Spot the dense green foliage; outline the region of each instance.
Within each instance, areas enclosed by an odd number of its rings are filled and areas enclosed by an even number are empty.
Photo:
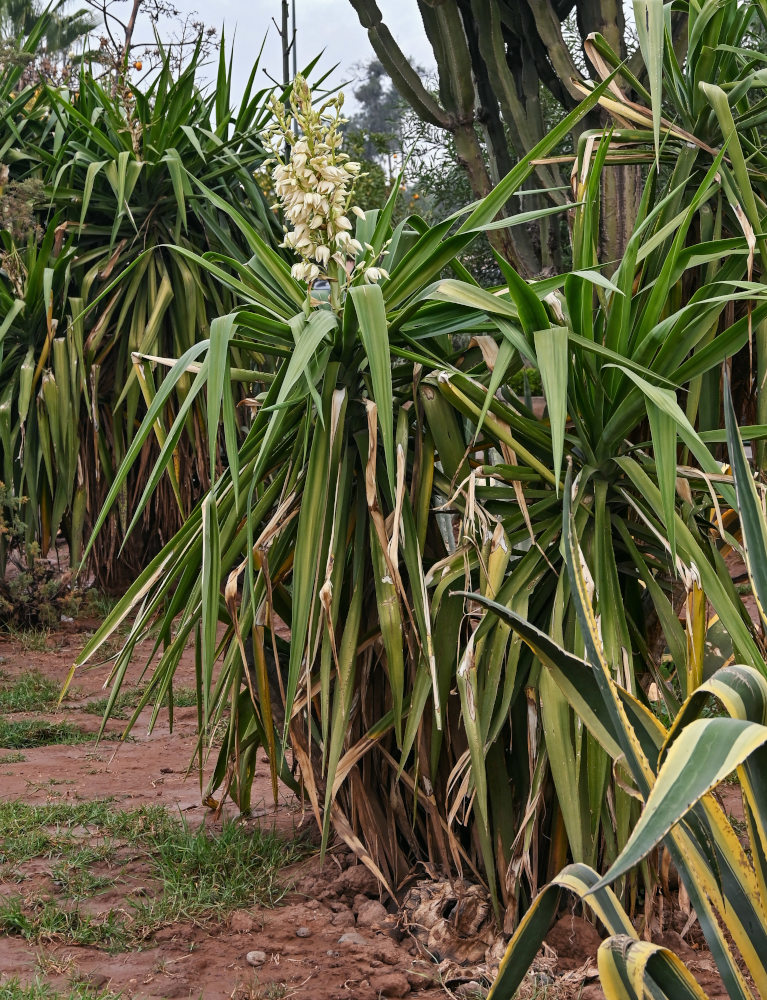
[[[767,720],[764,639],[731,579],[731,556],[744,544],[755,590],[764,608],[766,533],[741,438],[759,450],[765,423],[737,427],[722,369],[745,384],[737,417],[750,412],[752,342],[761,376],[767,320],[764,166],[761,133],[766,77],[749,39],[767,17],[765,2],[708,1],[671,7],[639,2],[641,59],[627,68],[599,35],[587,51],[604,82],[578,85],[586,100],[523,156],[483,200],[433,226],[417,214],[395,216],[397,186],[380,210],[363,203],[352,228],[351,170],[333,137],[280,135],[274,180],[298,254],[276,247],[279,226],[237,171],[262,164],[263,94],[238,115],[167,78],[179,117],[154,115],[161,89],[124,107],[142,125],[138,140],[109,125],[109,101],[85,76],[76,99],[47,89],[14,105],[36,138],[14,162],[18,180],[39,181],[59,214],[72,196],[80,198],[77,221],[61,232],[61,213],[26,243],[22,293],[7,299],[3,441],[39,457],[8,465],[15,492],[29,492],[43,533],[76,523],[77,491],[62,494],[50,455],[68,454],[67,431],[54,448],[44,442],[55,402],[92,410],[85,371],[108,361],[114,373],[97,425],[108,428],[98,455],[103,469],[93,547],[111,523],[119,538],[169,520],[170,500],[180,504],[179,525],[107,617],[77,662],[95,658],[126,619],[133,620],[115,661],[105,714],[132,709],[129,727],[149,702],[158,718],[186,644],[195,641],[201,767],[215,726],[225,730],[208,791],[228,794],[246,811],[257,758],[266,748],[274,781],[303,786],[326,841],[333,829],[393,891],[418,863],[484,880],[507,930],[520,925],[495,993],[511,997],[548,926],[563,887],[586,897],[611,935],[599,958],[609,999],[654,996],[697,996],[689,975],[670,954],[634,940],[638,899],[650,915],[657,883],[651,851],[664,837],[733,1000],[752,996],[735,954],[739,949],[760,992],[767,986],[764,807],[756,775]],[[546,224],[560,215],[559,204],[496,218],[600,103],[618,122],[614,131],[586,129],[576,143],[568,271],[528,282],[499,254],[500,285],[483,288],[465,265],[477,238]],[[640,164],[647,178],[619,257],[605,254],[605,195],[617,167]],[[748,858],[708,792],[736,766],[744,789],[752,856]],[[120,696],[130,659],[151,634],[151,679],[134,706]],[[73,300],[66,338],[57,336],[39,303]],[[152,168],[164,189],[165,227],[141,186]],[[543,413],[520,390],[520,372],[534,372],[546,398]],[[184,116],[201,108],[224,129],[188,129]],[[150,164],[135,148],[153,130],[162,156]],[[193,458],[196,484],[185,490],[181,475]],[[735,478],[721,463],[726,436]],[[95,248],[76,252],[74,229]],[[284,126],[292,114],[276,104],[271,111]],[[36,316],[36,341],[19,333]],[[538,890],[570,860],[554,887]],[[77,297],[66,290],[82,269]]]
[[[167,61],[146,88],[114,93],[82,67],[76,92],[50,86],[16,90],[20,69],[8,67],[0,81],[0,162],[7,165],[7,183],[0,200],[5,215],[0,274],[0,476],[16,496],[29,498],[23,509],[27,542],[38,540],[44,555],[62,526],[77,566],[84,533],[90,528],[154,388],[151,369],[137,371],[138,354],[160,359],[177,356],[207,335],[211,319],[232,308],[239,294],[197,263],[195,254],[233,253],[247,260],[248,246],[237,227],[201,193],[201,184],[234,207],[269,246],[279,242],[280,228],[252,174],[265,158],[259,135],[268,118],[267,91],[253,91],[256,67],[238,110],[232,108],[230,71],[222,48],[216,85],[206,96],[198,87],[199,60],[195,57],[177,77]],[[208,482],[205,409],[199,403],[189,414],[178,449],[177,472],[158,491],[130,548],[118,557],[128,517],[157,449],[148,441],[140,465],[124,485],[117,511],[97,545],[93,566],[101,582],[110,586],[130,578],[181,523]],[[184,401],[184,384],[165,411],[169,423]],[[38,39],[33,33],[26,45],[33,52]]]

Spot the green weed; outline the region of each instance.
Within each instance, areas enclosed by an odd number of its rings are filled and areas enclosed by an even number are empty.
[[[11,683],[5,682],[0,688],[0,712],[12,713],[44,710],[56,705],[61,690],[57,683],[35,669],[24,674]]]
[[[136,708],[145,691],[145,687],[138,687],[131,690],[121,692],[116,698],[110,714],[110,718],[122,720],[129,718],[130,710]],[[173,702],[174,708],[191,707],[196,706],[197,700],[195,688],[181,687],[173,690]],[[103,716],[109,701],[108,696],[89,701],[82,706],[82,710],[89,714]],[[164,703],[167,708],[168,702],[167,696]]]
[[[124,995],[115,993],[108,990],[100,991],[95,991],[85,983],[72,984],[67,992],[58,992],[39,979],[32,983],[22,984],[17,977],[4,982],[0,982],[0,1000],[117,1000]]]
[[[132,940],[124,912],[113,910],[95,916],[63,906],[58,900],[40,898],[24,899],[20,896],[11,896],[0,900],[0,933],[19,935],[32,942],[45,942],[64,940],[71,944],[82,946],[105,946],[111,951],[125,950]]]
[[[20,752],[11,752],[11,753],[0,755],[0,765],[7,764],[21,763],[26,761],[27,759],[25,754]]]
[[[74,745],[95,740],[95,734],[83,732],[69,722],[51,722],[39,719],[25,720],[0,719],[0,748],[12,750],[18,750],[51,745]]]
[[[17,865],[36,857],[48,857],[64,863],[78,861],[85,842],[92,851],[113,852],[117,841],[146,847],[169,835],[177,824],[162,807],[143,807],[137,810],[115,810],[109,802],[95,801],[78,804],[53,804],[34,806],[19,802],[0,803],[0,864],[13,863]]]
[[[51,634],[51,628],[36,626],[18,627],[9,622],[5,624],[5,629],[11,640],[19,644],[24,652],[43,652],[49,650],[49,641]]]
[[[183,917],[208,916],[224,917],[233,910],[258,905],[272,906],[279,902],[288,888],[280,876],[280,869],[306,855],[306,846],[297,841],[287,842],[273,833],[259,830],[248,830],[233,822],[226,822],[219,834],[211,835],[202,827],[193,832],[186,824],[179,824],[170,836],[155,842],[152,860],[155,875],[162,885],[161,897],[138,905],[138,919],[144,914],[149,923],[154,924],[175,921]]]
[[[24,880],[23,863],[40,856],[51,860],[51,877],[59,895],[55,898],[8,897],[0,903],[0,933],[20,935],[34,942],[59,941],[119,950],[134,946],[165,924],[186,919],[222,919],[233,910],[257,905],[274,906],[288,889],[280,870],[306,854],[305,844],[284,841],[273,833],[249,830],[230,821],[214,835],[201,826],[197,831],[169,815],[162,807],[152,807],[131,811],[114,810],[108,803],[29,805],[13,802],[0,804],[0,877]],[[127,894],[124,908],[99,915],[83,914],[73,902],[96,896],[100,890],[129,874],[128,865],[138,858],[149,863],[152,873],[147,895],[136,899]],[[109,872],[98,871],[99,864],[109,866]]]

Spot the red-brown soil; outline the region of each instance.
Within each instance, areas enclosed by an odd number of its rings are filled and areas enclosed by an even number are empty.
[[[344,848],[335,847],[322,867],[315,854],[284,872],[292,888],[278,906],[236,911],[223,921],[199,920],[165,926],[143,941],[139,950],[112,954],[94,947],[77,947],[61,939],[33,945],[20,936],[0,935],[0,986],[12,976],[28,982],[40,976],[50,987],[65,990],[77,979],[131,998],[185,998],[252,1000],[295,996],[320,1000],[371,1000],[415,994],[426,999],[446,996],[480,997],[479,983],[440,985],[440,969],[421,954],[414,939],[398,930],[391,901],[384,912],[374,880]],[[116,810],[161,805],[195,827],[204,822],[214,833],[219,822],[203,803],[197,773],[186,774],[197,739],[196,708],[176,708],[172,733],[165,712],[150,735],[146,710],[126,743],[107,741],[24,750],[24,761],[0,764],[0,800],[39,804],[111,799]],[[596,973],[597,931],[582,918],[563,916],[552,930],[519,996],[603,1000]],[[46,651],[26,651],[18,644],[0,636],[0,670],[4,683],[34,669],[62,684],[88,633],[88,623],[75,623],[49,637]],[[274,829],[287,838],[314,834],[313,817],[283,788],[278,806],[273,804],[268,765],[261,762],[253,790],[253,814],[246,822]],[[109,665],[78,671],[67,699],[59,710],[34,713],[34,718],[71,722],[83,731],[96,732],[101,717],[83,711],[87,702],[103,697]],[[680,938],[684,916],[668,912],[655,937],[680,954],[714,1000],[725,995],[708,953]],[[87,902],[87,911],[96,914],[120,907],[127,893],[148,876],[146,862],[138,858],[129,863],[131,877]],[[49,860],[40,858],[25,866],[21,891],[52,890]],[[194,686],[194,663],[191,649],[185,656],[176,675],[176,688]],[[20,892],[20,882],[4,883],[0,875],[0,897]],[[253,968],[245,958],[252,951],[264,952],[264,962]],[[137,684],[143,663],[135,663],[125,685]],[[111,735],[121,733],[125,722],[111,719],[106,728]],[[727,807],[737,810],[734,793]]]
[[[367,905],[379,895],[373,879],[343,851],[333,850],[322,868],[315,855],[285,872],[294,888],[277,907],[235,911],[225,922],[205,921],[178,923],[155,932],[137,951],[113,954],[91,947],[79,947],[60,941],[33,945],[20,936],[0,935],[0,982],[15,977],[28,982],[39,976],[52,987],[63,991],[74,978],[87,978],[95,987],[138,998],[274,998],[292,996],[329,1000],[418,994],[426,999],[445,995],[435,984],[435,967],[418,956],[414,943],[394,930],[394,919]],[[182,816],[193,827],[205,822],[214,832],[217,824],[210,809],[202,804],[197,774],[185,775],[196,741],[196,708],[175,708],[172,734],[165,714],[150,735],[143,715],[127,743],[106,742],[24,749],[24,762],[0,764],[0,799],[42,804],[111,798],[115,809],[134,809],[144,805],[160,805]],[[86,636],[75,626],[50,636],[48,651],[24,651],[18,644],[0,637],[0,668],[5,682],[33,669],[62,683]],[[253,821],[274,828],[287,837],[307,834],[314,822],[290,793],[283,792],[277,809],[273,804],[268,766],[263,763],[253,790]],[[35,718],[71,722],[84,731],[96,731],[101,717],[83,712],[85,702],[102,697],[109,666],[78,672],[73,682],[73,693],[56,712],[34,713]],[[47,858],[24,867],[25,883],[0,884],[0,896],[51,885]],[[118,884],[88,903],[89,912],[118,908],[129,886]],[[177,673],[177,686],[194,686],[194,665],[190,654]],[[266,953],[266,962],[255,968],[245,958],[254,950]],[[146,876],[139,860],[131,863],[132,882]],[[109,721],[108,732],[121,732],[124,722]],[[137,662],[129,681],[137,681],[141,666]],[[352,931],[354,937],[341,943],[340,938]]]

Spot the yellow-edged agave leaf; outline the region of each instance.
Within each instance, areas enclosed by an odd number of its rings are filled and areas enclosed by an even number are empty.
[[[651,769],[634,730],[629,723],[618,693],[610,667],[605,658],[599,626],[594,615],[586,574],[588,570],[579,545],[572,508],[573,488],[571,466],[568,470],[565,486],[563,509],[563,537],[565,556],[574,602],[586,649],[600,693],[600,699],[612,721],[612,726],[633,777],[641,792],[645,793],[652,786],[653,778]]]
[[[607,1000],[636,1000],[645,996],[664,997],[670,1000],[707,1000],[706,994],[680,959],[671,951],[659,945],[616,934],[602,942],[597,954],[600,982]]]
[[[610,888],[597,888],[598,874],[584,864],[574,864],[567,867],[539,893],[511,939],[500,965],[498,975],[488,995],[488,1000],[512,1000],[550,928],[557,911],[562,890],[571,892],[588,906],[612,935],[621,935],[636,940],[636,932],[614,893]]]
[[[767,764],[767,748],[761,747],[754,752],[737,771],[741,786],[750,845],[752,852],[751,859],[759,886],[759,895],[762,900],[767,900],[767,791],[764,780],[765,768]]]
[[[746,665],[733,664],[722,667],[688,696],[670,726],[663,750],[662,756],[690,722],[701,717],[712,701],[717,701],[730,718],[744,720],[767,726],[767,679],[760,672]]]
[[[697,836],[703,852],[714,854],[707,877],[698,881],[698,886],[716,906],[719,918],[743,959],[760,995],[764,995],[767,990],[767,909],[752,862],[743,847],[730,819],[713,795],[706,795],[695,809],[695,822],[703,821],[703,833]],[[712,883],[719,889],[721,899],[717,898]]]
[[[767,742],[767,727],[738,719],[719,718],[694,721],[686,726],[671,746],[662,764],[657,778],[647,798],[643,812],[623,851],[600,884],[604,885],[628,871],[656,846],[702,797],[745,761],[752,752]]]

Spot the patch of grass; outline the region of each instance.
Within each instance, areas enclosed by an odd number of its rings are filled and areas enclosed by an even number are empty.
[[[289,988],[287,984],[276,982],[261,983],[255,975],[251,984],[240,983],[232,995],[232,1000],[283,1000],[294,995],[298,991]]]
[[[0,933],[20,935],[34,942],[65,941],[72,944],[101,946],[113,951],[133,947],[160,927],[179,920],[223,919],[233,910],[259,905],[274,906],[289,888],[281,877],[281,869],[307,854],[304,843],[285,841],[272,833],[248,829],[233,822],[225,823],[221,831],[211,835],[203,826],[194,831],[158,806],[131,811],[116,810],[103,802],[33,806],[18,802],[0,803],[0,876],[23,878],[23,864],[38,856],[51,859],[51,877],[59,894],[54,898],[12,896],[0,902]],[[147,894],[139,898],[126,895],[125,908],[96,915],[82,913],[74,903],[83,898],[90,898],[128,873],[127,866],[138,858],[150,864],[151,874]]]
[[[180,823],[169,836],[155,842],[152,862],[163,891],[158,898],[137,905],[139,919],[145,918],[150,924],[171,922],[186,917],[204,916],[222,918],[234,910],[258,905],[275,906],[289,888],[280,875],[280,870],[305,856],[307,846],[298,841],[289,842],[268,831],[249,830],[234,822],[226,822],[219,834],[211,835],[202,827],[195,831]]]
[[[65,992],[56,991],[40,979],[31,984],[22,984],[17,977],[4,982],[0,982],[0,1000],[117,1000],[124,995],[105,990],[94,991],[86,982],[74,984]]]
[[[0,688],[0,712],[12,713],[44,710],[56,705],[60,692],[60,688],[58,684],[38,671],[32,670],[25,673],[12,682],[4,682]]]
[[[25,754],[21,752],[11,752],[11,753],[0,755],[0,765],[5,764],[21,763],[26,761],[27,759]]]
[[[47,627],[18,627],[10,623],[6,623],[5,628],[10,638],[21,646],[24,652],[43,652],[49,650],[49,641],[51,634],[51,629]]]
[[[136,706],[140,698],[140,690],[123,691],[118,695],[110,714],[110,718],[121,720],[127,719],[129,714],[128,710]],[[81,710],[92,715],[103,716],[108,703],[108,697],[102,697],[87,702],[81,706]]]
[[[44,898],[24,899],[20,896],[11,896],[0,900],[0,932],[10,935],[19,935],[32,942],[48,942],[63,940],[70,944],[82,946],[104,946],[112,951],[123,951],[130,945],[131,936],[125,914],[121,911],[111,910],[97,916],[84,913],[77,908],[71,909],[64,906],[57,900]]]
[[[71,899],[76,900],[91,898],[121,880],[110,870],[108,874],[99,874],[94,871],[92,866],[99,862],[108,862],[114,851],[114,843],[106,841],[98,848],[84,848],[79,851],[75,850],[67,854],[67,859],[53,866],[51,870],[51,876],[56,889]]]
[[[197,704],[197,694],[195,688],[181,687],[173,689],[173,701],[174,707],[195,707]]]
[[[96,735],[84,732],[68,722],[51,722],[37,719],[12,721],[7,719],[0,719],[0,747],[4,749],[16,750],[53,745],[73,745],[93,741]]]
[[[72,863],[82,859],[84,844],[95,853],[90,860],[95,860],[115,851],[115,841],[146,847],[169,835],[178,824],[163,807],[156,806],[127,811],[114,809],[110,802],[92,801],[79,804],[52,804],[35,806],[20,802],[0,802],[0,865],[7,863],[20,864],[36,857],[48,857],[64,863]]]

